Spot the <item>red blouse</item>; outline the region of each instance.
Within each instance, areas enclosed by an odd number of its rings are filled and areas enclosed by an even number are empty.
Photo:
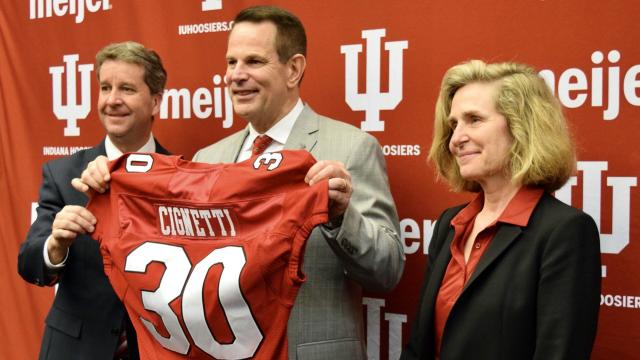
[[[478,233],[474,242],[468,261],[465,264],[464,255],[464,248],[466,240],[471,233],[477,214],[481,211],[484,201],[484,194],[480,193],[475,199],[464,208],[451,220],[451,224],[454,228],[454,237],[451,243],[450,249],[452,257],[448,265],[436,298],[434,319],[435,339],[435,351],[436,359],[439,359],[442,338],[447,319],[464,286],[473,273],[479,261],[493,239],[499,227],[499,223],[506,223],[521,226],[526,226],[533,211],[544,191],[538,188],[522,187],[509,203],[503,212],[494,222]]]

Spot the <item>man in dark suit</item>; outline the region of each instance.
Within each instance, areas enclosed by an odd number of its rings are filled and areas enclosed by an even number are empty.
[[[92,233],[96,220],[86,208],[87,197],[72,188],[71,181],[80,175],[90,161],[102,154],[112,160],[130,151],[168,153],[154,138],[151,132],[154,116],[158,113],[167,75],[158,54],[133,41],[109,45],[98,52],[96,62],[100,90],[98,102],[99,117],[108,135],[99,145],[64,158],[48,162],[43,167],[43,180],[40,190],[37,218],[32,225],[19,253],[18,264],[19,273],[26,281],[41,286],[59,286],[51,309],[45,321],[46,324],[39,359],[139,359],[134,332],[123,305],[117,297],[103,271],[103,265],[98,243],[87,234]]]

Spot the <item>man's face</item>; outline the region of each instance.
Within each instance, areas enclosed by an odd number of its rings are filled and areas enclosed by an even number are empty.
[[[144,81],[144,69],[141,65],[115,60],[107,60],[101,66],[99,70],[100,91],[98,101],[99,116],[103,125],[109,136],[113,141],[124,145],[129,144],[134,145],[143,144],[148,139],[152,124],[152,116],[158,112],[161,99],[161,95],[152,95],[149,88]]]
[[[297,95],[291,92],[292,85],[287,82],[290,72],[288,65],[280,62],[275,45],[277,30],[276,26],[270,22],[252,23],[248,21],[234,24],[228,40],[226,80],[229,86],[234,109],[238,115],[252,123],[255,128],[265,131],[285,115],[290,110],[286,106],[297,99]]]

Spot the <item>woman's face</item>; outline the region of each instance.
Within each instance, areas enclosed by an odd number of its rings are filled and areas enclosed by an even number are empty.
[[[505,117],[496,111],[494,99],[499,83],[495,82],[490,83],[477,82],[466,85],[458,90],[454,96],[448,122],[453,132],[449,144],[449,150],[455,158],[460,170],[461,176],[466,180],[477,182],[484,188],[492,183],[499,185],[510,180],[510,175],[506,169],[510,156],[510,149],[513,142]]]

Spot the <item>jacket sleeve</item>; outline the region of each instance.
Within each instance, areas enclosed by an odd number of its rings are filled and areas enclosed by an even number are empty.
[[[344,163],[352,177],[353,191],[350,203],[345,213],[340,227],[330,230],[326,227],[321,227],[324,236],[334,251],[342,260],[347,275],[368,290],[377,291],[391,291],[400,280],[404,266],[404,250],[399,237],[399,224],[396,209],[389,187],[384,156],[376,139],[365,133],[359,142],[355,144],[354,149]]]
[[[426,301],[432,301],[424,298],[430,279],[434,262],[442,250],[444,244],[447,237],[450,222],[453,217],[462,207],[446,209],[440,216],[437,221],[429,245],[427,262],[422,285],[419,294],[419,300],[415,317],[412,319],[413,324],[406,347],[403,350],[400,359],[405,360],[432,359],[434,355],[432,332],[430,330],[433,324],[427,324],[425,320],[433,318],[427,313],[432,308],[426,305]]]
[[[41,286],[53,286],[57,281],[60,273],[46,267],[43,254],[45,241],[51,234],[51,226],[56,214],[65,206],[62,196],[54,179],[51,168],[48,163],[43,166],[43,181],[39,191],[39,199],[37,211],[37,217],[30,228],[26,239],[21,245],[18,257],[18,271],[22,278],[28,282]]]
[[[600,300],[601,278],[599,233],[596,224],[590,216],[581,212],[577,213],[555,227],[546,243],[540,265],[540,277],[538,285],[536,347],[534,359],[589,359],[596,333]]]

